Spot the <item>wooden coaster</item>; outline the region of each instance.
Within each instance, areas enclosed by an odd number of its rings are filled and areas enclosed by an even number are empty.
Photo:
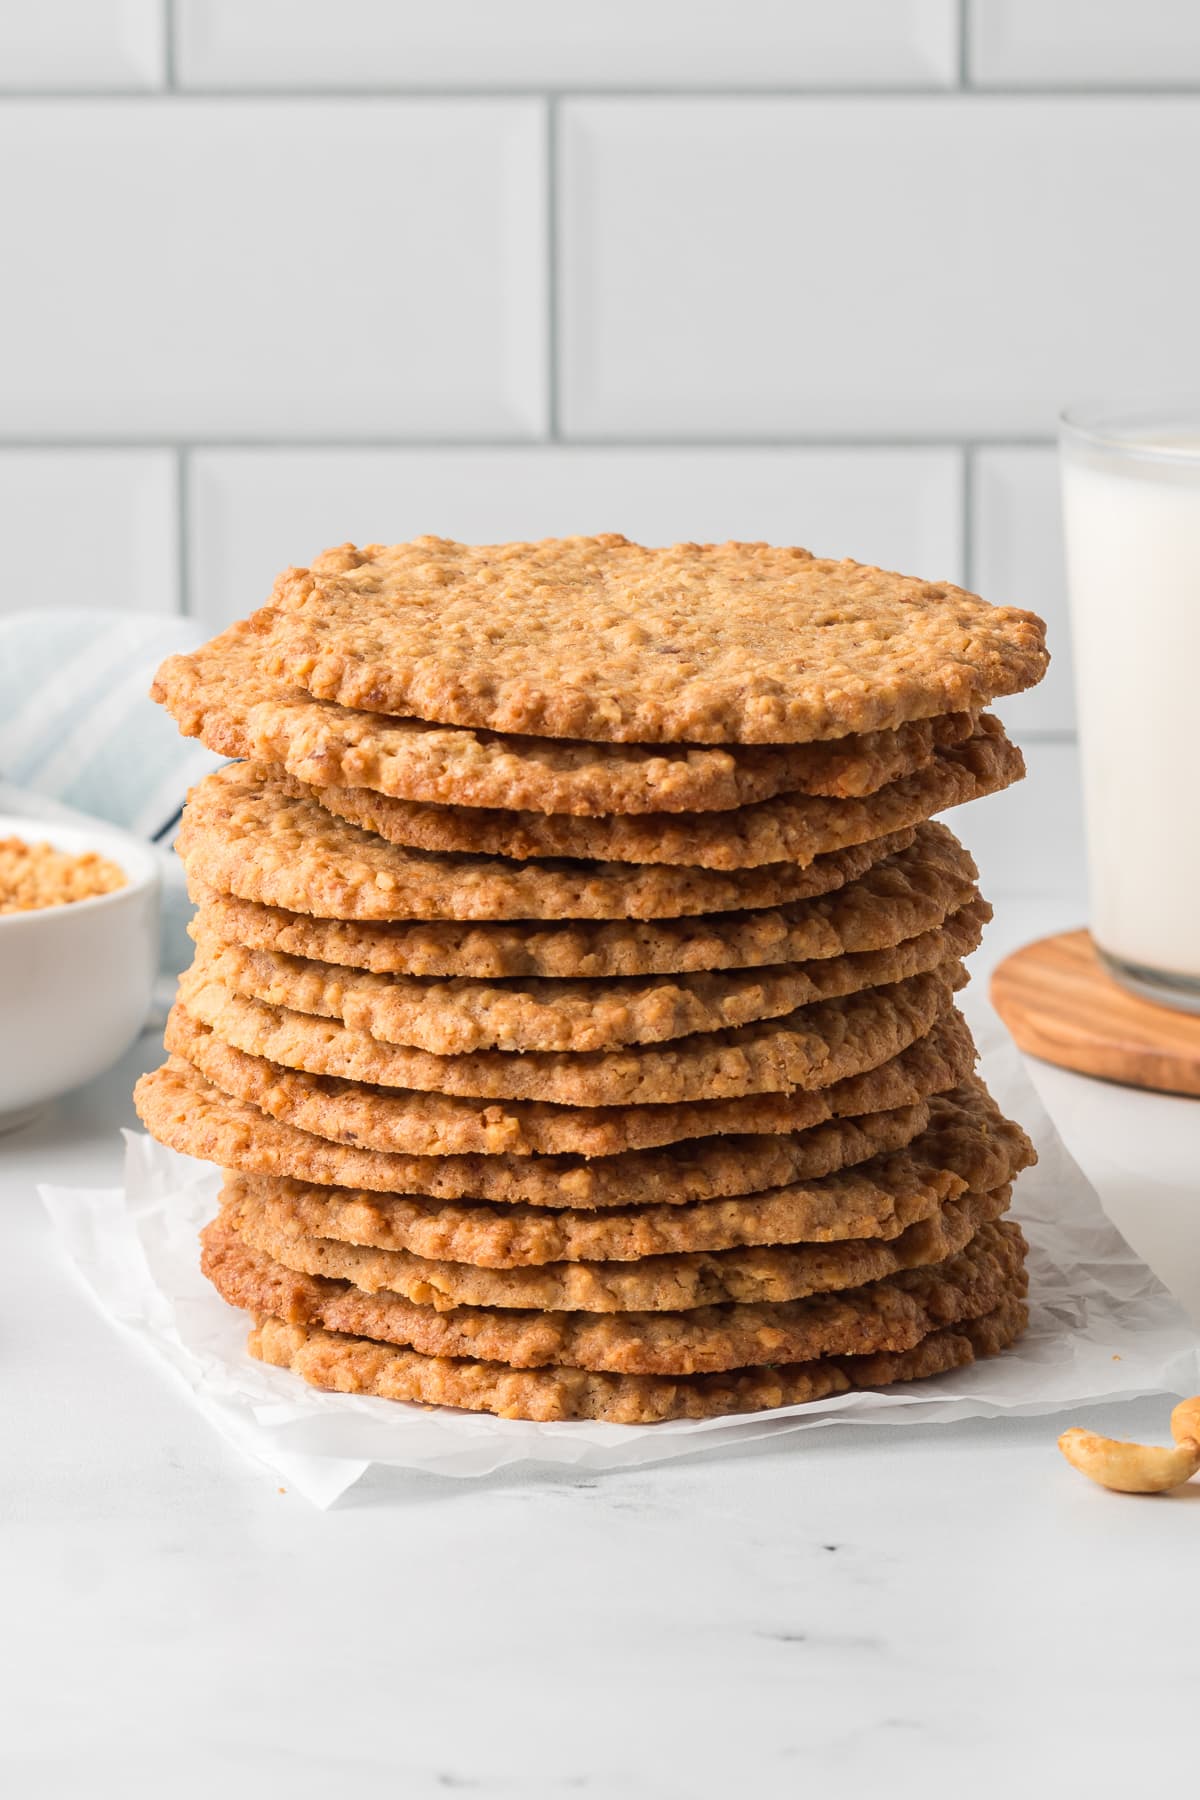
[[[993,1004],[1023,1051],[1075,1071],[1147,1089],[1200,1097],[1200,1018],[1143,1001],[1117,984],[1102,965],[1086,929],[1046,937],[1010,955],[995,969],[990,988]]]

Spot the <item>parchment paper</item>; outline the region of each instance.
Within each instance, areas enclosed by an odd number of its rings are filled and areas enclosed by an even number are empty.
[[[900,1426],[996,1415],[1028,1415],[1153,1392],[1188,1393],[1200,1390],[1200,1340],[1179,1307],[1106,1219],[1095,1193],[1053,1128],[1010,1040],[997,1030],[984,1035],[981,1071],[1001,1107],[1021,1122],[1037,1142],[1041,1162],[1017,1182],[1014,1210],[1031,1240],[1031,1324],[1016,1347],[1002,1356],[932,1380],[731,1419],[634,1427],[587,1423],[536,1424],[315,1391],[290,1372],[259,1364],[246,1353],[247,1320],[224,1304],[199,1273],[196,1233],[215,1209],[218,1171],[169,1151],[143,1136],[128,1133],[124,1188],[103,1190],[39,1188],[64,1249],[104,1313],[173,1369],[213,1427],[321,1507],[328,1507],[374,1463],[467,1477],[516,1463],[560,1463],[593,1470],[653,1462],[757,1438],[847,1422]]]

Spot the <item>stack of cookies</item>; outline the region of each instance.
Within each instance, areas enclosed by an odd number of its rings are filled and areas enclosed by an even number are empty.
[[[437,539],[332,551],[280,578],[268,605],[197,652],[165,663],[153,689],[186,734],[235,759],[191,794],[178,840],[196,910],[195,954],[167,1026],[168,1062],[138,1085],[139,1112],[156,1138],[225,1169],[220,1212],[203,1234],[203,1267],[222,1296],[253,1315],[250,1351],[325,1388],[535,1419],[642,1423],[769,1408],[943,1372],[1010,1344],[1025,1322],[1024,1238],[1004,1213],[1032,1146],[986,1094],[954,995],[989,915],[970,856],[935,814],[1020,779],[1023,762],[986,703],[1038,681],[1047,663],[1041,621],[951,587],[754,543],[648,549],[607,536],[477,548]]]

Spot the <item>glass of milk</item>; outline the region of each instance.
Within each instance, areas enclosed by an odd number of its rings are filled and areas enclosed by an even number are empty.
[[[1062,415],[1060,445],[1069,596],[1075,663],[1089,868],[1092,937],[1114,978],[1146,999],[1200,1013],[1200,404],[1192,408],[1081,408]]]

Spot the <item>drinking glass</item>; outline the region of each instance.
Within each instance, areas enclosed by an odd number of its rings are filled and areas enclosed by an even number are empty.
[[[1071,409],[1060,420],[1060,450],[1069,598],[1074,650],[1089,873],[1091,932],[1098,951],[1116,980],[1148,1000],[1200,1013],[1200,405],[1191,406],[1117,405]]]

